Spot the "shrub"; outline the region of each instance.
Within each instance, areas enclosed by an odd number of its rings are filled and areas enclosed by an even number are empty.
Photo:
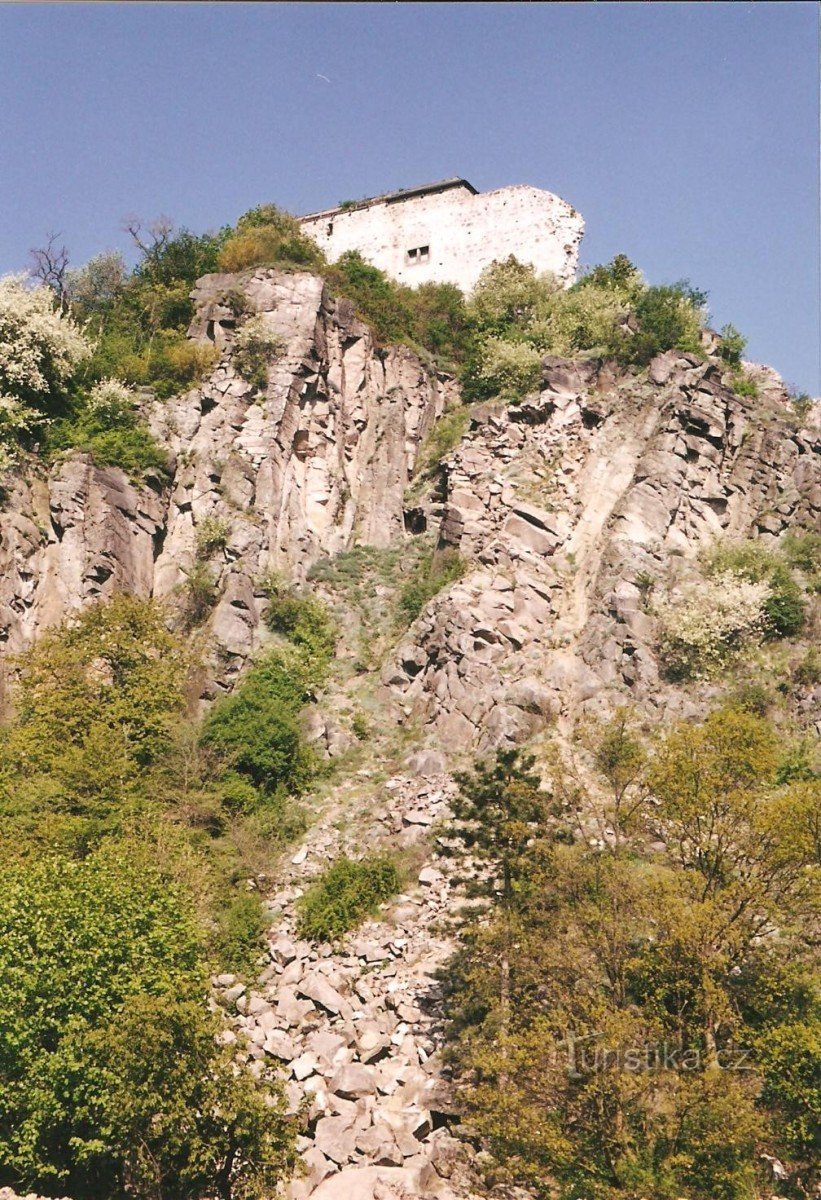
[[[293,589],[275,574],[269,574],[262,582],[261,586],[268,599],[268,605],[265,616],[266,624],[271,631],[282,635],[303,651],[316,672],[323,676],[335,649],[338,636],[327,607],[321,600]]]
[[[374,856],[356,862],[343,855],[309,888],[299,902],[299,932],[302,937],[323,941],[335,940],[356,926],[365,916],[375,913],[379,905],[397,892],[400,886],[398,871],[391,859],[383,856]]]
[[[659,353],[674,348],[700,354],[701,306],[705,298],[703,294],[695,292],[686,283],[674,285],[648,287],[636,301],[634,312],[639,331],[631,338],[625,340],[620,357],[629,362],[644,365]]]
[[[770,595],[769,585],[764,582],[751,582],[739,574],[728,570],[715,573],[714,577],[702,584],[691,587],[685,595],[676,599],[668,598],[657,603],[656,611],[661,625],[661,655],[671,676],[675,678],[702,678],[715,674],[730,656],[763,636],[766,626],[764,606]]]
[[[432,474],[442,461],[460,442],[467,430],[470,419],[470,409],[464,405],[446,413],[433,424],[419,449],[414,472],[415,477],[426,478]]]
[[[268,926],[259,894],[255,891],[241,891],[226,899],[219,910],[217,923],[218,927],[214,940],[214,951],[215,959],[223,970],[252,973],[259,953],[263,935]]]
[[[802,534],[788,535],[783,540],[782,549],[786,562],[790,567],[801,571],[805,576],[809,589],[814,592],[821,592],[821,534],[810,532]]]
[[[260,390],[266,386],[268,378],[268,367],[271,359],[281,354],[285,347],[282,338],[270,330],[263,314],[248,319],[237,331],[231,347],[233,363],[238,371],[255,389]]]
[[[477,377],[487,390],[507,401],[518,401],[538,386],[541,377],[542,353],[532,345],[524,342],[514,342],[491,336],[483,342]]]
[[[118,380],[106,379],[93,386],[85,399],[76,406],[73,415],[57,421],[48,430],[46,441],[50,453],[74,449],[89,453],[97,466],[117,466],[139,482],[150,470],[166,476],[168,471],[168,456],[135,410],[135,398],[133,392]]]
[[[219,587],[212,570],[199,556],[189,568],[183,568],[186,579],[182,589],[183,593],[182,615],[184,628],[188,632],[204,623],[215,606],[219,597]]]
[[[742,334],[731,323],[722,327],[718,354],[729,366],[740,367],[742,355],[747,343]]]
[[[757,383],[753,378],[741,372],[734,375],[732,381],[732,386],[736,395],[749,398],[757,398],[759,394],[759,388]]]
[[[477,330],[483,334],[503,335],[512,329],[525,329],[534,320],[546,314],[553,298],[561,288],[553,276],[538,277],[532,267],[521,263],[512,256],[503,262],[493,262],[483,270],[475,287],[468,305],[468,313]]]
[[[404,586],[400,594],[399,603],[400,612],[409,621],[415,620],[430,599],[440,591],[463,576],[467,567],[465,560],[455,551],[448,550],[438,553],[432,552],[423,558],[413,576]]]
[[[281,787],[296,794],[304,788],[313,773],[313,756],[302,740],[297,714],[309,697],[310,676],[298,655],[287,656],[279,653],[272,653],[249,672],[233,693],[215,706],[204,725],[203,740],[217,751],[226,765],[250,779],[253,784],[267,794],[273,794]]]
[[[225,548],[230,527],[227,521],[214,515],[209,515],[202,519],[196,526],[195,533],[196,555],[199,560],[206,560],[219,551]]]
[[[59,415],[65,403],[65,388],[81,363],[92,354],[92,346],[76,323],[68,316],[55,309],[53,293],[48,287],[26,288],[24,276],[6,276],[0,279],[0,443],[9,455],[49,418]]]
[[[717,545],[707,556],[706,563],[708,571],[713,574],[729,571],[753,583],[766,583],[770,592],[763,606],[766,623],[765,632],[774,637],[790,637],[799,632],[805,620],[805,606],[801,591],[791,574],[784,557],[778,551],[771,551],[754,542],[728,543]]]
[[[269,204],[251,210],[238,219],[236,230],[225,240],[218,257],[218,270],[225,272],[236,272],[255,267],[266,267],[287,270],[321,270],[326,264],[323,254],[315,242],[304,234],[297,219]]]
[[[361,318],[370,325],[379,343],[406,342],[414,338],[413,294],[411,289],[398,284],[379,269],[366,262],[358,251],[349,251],[342,254],[326,273],[329,284],[338,294],[353,301]]]

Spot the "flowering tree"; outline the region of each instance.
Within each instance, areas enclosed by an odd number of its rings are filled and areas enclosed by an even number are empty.
[[[24,274],[0,277],[0,466],[8,463],[19,440],[45,421],[56,407],[66,384],[80,363],[92,353],[93,347],[75,322],[55,308],[53,293],[48,287],[27,287]]]

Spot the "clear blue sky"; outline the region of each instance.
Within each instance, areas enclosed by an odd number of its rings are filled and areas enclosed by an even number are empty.
[[[709,293],[713,323],[734,322],[749,338],[748,356],[773,364],[791,384],[819,393],[818,78],[817,4],[774,4],[99,4],[0,4],[0,272],[19,269],[48,230],[60,230],[77,265],[103,248],[128,248],[120,220],[125,214],[168,215],[197,232],[235,220],[242,211],[269,199],[297,213],[450,175],[463,175],[481,190],[522,182],[555,191],[581,211],[588,225],[581,258],[589,265],[624,251],[654,283],[687,277]]]

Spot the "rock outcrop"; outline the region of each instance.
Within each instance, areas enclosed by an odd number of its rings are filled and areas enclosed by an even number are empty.
[[[476,568],[428,605],[382,673],[386,688],[416,717],[421,717],[444,745],[485,748],[525,738],[546,720],[625,699],[663,706],[679,704],[681,696],[660,677],[656,648],[657,624],[644,600],[648,588],[663,592],[689,577],[699,551],[718,537],[755,537],[772,544],[784,531],[817,528],[821,514],[820,440],[818,428],[800,428],[787,409],[785,389],[755,400],[741,398],[724,385],[718,366],[675,351],[654,359],[647,376],[615,375],[607,364],[545,360],[542,390],[518,406],[484,405],[473,410],[470,431],[444,465],[442,481],[428,517],[440,519],[440,545],[458,549]]]
[[[72,455],[45,473],[33,469],[12,484],[3,507],[0,539],[0,645],[7,654],[21,651],[45,628],[71,611],[118,590],[182,603],[197,556],[197,527],[210,517],[225,529],[224,546],[208,565],[217,598],[208,626],[214,654],[206,695],[228,686],[260,639],[261,577],[275,569],[299,580],[316,557],[337,552],[358,541],[381,546],[403,531],[403,498],[422,438],[456,393],[453,381],[430,370],[406,347],[377,348],[369,329],[354,318],[351,302],[331,300],[321,277],[260,270],[236,275],[207,276],[198,283],[192,337],[212,341],[224,351],[220,362],[204,385],[150,409],[151,428],[171,454],[172,480],[135,487],[119,469],[98,469],[84,455]],[[229,351],[237,317],[225,299],[242,292],[244,303],[281,347],[269,365],[267,387],[258,390],[237,371]]]

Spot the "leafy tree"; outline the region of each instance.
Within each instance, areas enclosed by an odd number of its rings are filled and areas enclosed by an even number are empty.
[[[74,321],[54,307],[53,293],[49,287],[26,288],[23,276],[5,276],[0,281],[0,453],[5,453],[7,463],[18,444],[25,441],[47,419],[58,414],[65,403],[66,387],[82,362],[91,354],[92,346]]]
[[[227,272],[235,272],[256,267],[269,267],[284,270],[305,270],[320,269],[326,265],[324,256],[315,242],[304,234],[297,218],[279,209],[274,204],[265,204],[252,209],[239,218],[236,228],[226,239],[218,254],[218,269]]]
[[[272,1083],[237,1075],[214,1039],[219,1024],[206,1011],[202,941],[189,896],[166,877],[139,844],[101,848],[85,861],[40,859],[3,868],[0,895],[0,1101],[0,1178],[27,1188],[68,1191],[79,1200],[101,1200],[131,1193],[157,1200],[200,1200],[201,1196],[260,1197],[290,1160],[291,1142]]]
[[[0,757],[0,800],[6,813],[26,813],[35,821],[42,812],[61,813],[80,838],[121,819],[130,804],[142,803],[141,771],[157,762],[169,745],[173,723],[183,712],[188,658],[179,640],[165,628],[161,611],[152,603],[117,594],[107,604],[98,604],[44,634],[22,660],[22,674],[15,694],[16,720],[7,733]]]
[[[786,1162],[794,1187],[812,1189],[812,1141],[816,1135],[818,994],[810,979],[812,923],[818,905],[820,794],[816,779],[775,787],[779,740],[768,723],[745,711],[721,710],[699,726],[680,723],[647,751],[633,734],[627,714],[619,714],[594,742],[594,756],[617,798],[651,789],[652,801],[638,807],[613,847],[523,834],[503,842],[514,861],[508,895],[498,888],[489,917],[468,927],[451,974],[451,1050],[467,1132],[491,1152],[490,1183],[526,1183],[537,1196],[639,1197],[744,1200],[758,1192],[757,1165],[762,1148]],[[667,850],[648,859],[640,851],[647,835],[664,839]],[[488,830],[504,822],[504,814],[478,827]],[[493,797],[504,788],[474,788]]]
[[[686,284],[648,287],[637,300],[634,311],[639,332],[625,342],[623,356],[628,361],[644,365],[659,353],[674,348],[700,353],[701,308],[706,297]]]

